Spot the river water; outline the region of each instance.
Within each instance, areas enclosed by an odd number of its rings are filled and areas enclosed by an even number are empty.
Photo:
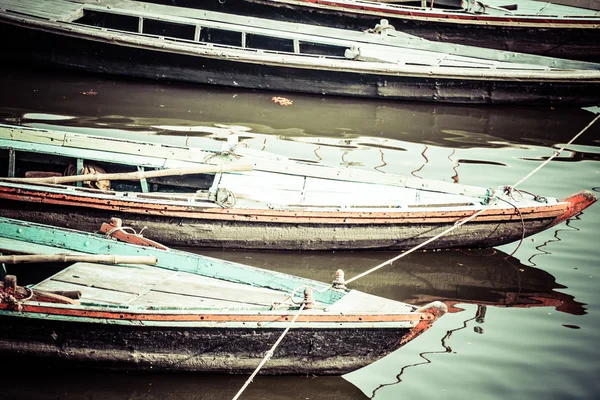
[[[231,132],[237,132],[242,146],[273,152],[300,160],[492,187],[517,183],[594,120],[596,109],[462,106],[347,99],[164,84],[49,71],[4,68],[0,72],[0,122],[211,147],[218,148]],[[594,204],[579,216],[524,241],[490,249],[414,253],[355,282],[351,287],[381,296],[417,304],[442,299],[451,311],[420,337],[380,361],[344,376],[256,377],[240,398],[245,399],[506,399],[600,399],[600,299],[598,280],[600,204]],[[249,377],[241,376],[113,373],[46,369],[43,365],[3,366],[2,397],[12,399],[231,399]],[[334,252],[248,252],[215,250],[196,250],[201,253],[330,282],[336,269],[342,267],[349,278],[399,254],[392,251]],[[543,168],[520,185],[521,189],[542,195],[560,197],[585,189],[600,192],[600,122],[596,123]],[[284,96],[293,102],[285,107],[272,101],[272,96]]]

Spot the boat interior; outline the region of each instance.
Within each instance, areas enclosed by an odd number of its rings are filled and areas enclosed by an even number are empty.
[[[490,189],[439,181],[431,181],[377,173],[355,171],[322,165],[305,164],[291,160],[275,163],[254,158],[240,161],[259,165],[252,170],[209,173],[174,173],[170,176],[146,177],[137,173],[151,173],[156,171],[211,166],[208,162],[224,163],[225,168],[239,156],[227,152],[213,153],[191,148],[177,148],[124,140],[67,133],[30,130],[21,130],[21,140],[3,139],[13,133],[0,129],[0,186],[9,191],[34,190],[44,197],[48,194],[52,197],[99,199],[108,202],[118,200],[175,205],[228,208],[233,207],[261,209],[328,209],[335,211],[369,209],[374,211],[425,208],[479,207],[489,199]],[[98,175],[85,180],[74,175]],[[72,182],[58,182],[63,177],[73,177]]]

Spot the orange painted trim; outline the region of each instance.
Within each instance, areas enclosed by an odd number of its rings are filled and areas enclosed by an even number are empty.
[[[0,187],[0,199],[36,203],[88,208],[136,214],[208,220],[253,222],[292,223],[351,224],[451,224],[470,216],[478,210],[429,211],[369,212],[325,211],[246,209],[206,207],[196,207],[132,202],[121,200],[110,200],[64,194],[58,194],[11,188]],[[574,195],[570,200],[556,204],[522,208],[519,213],[512,207],[489,209],[472,220],[474,222],[503,222],[534,219],[564,217],[573,208],[583,209],[590,204],[588,197]],[[579,199],[584,203],[578,204]]]
[[[600,20],[592,18],[571,18],[565,17],[561,18],[540,16],[536,18],[524,16],[501,16],[469,14],[452,14],[434,11],[423,11],[416,7],[412,10],[384,8],[364,5],[359,6],[355,6],[334,1],[318,0],[300,0],[307,3],[314,3],[341,11],[351,12],[353,10],[360,10],[382,14],[409,19],[426,20],[434,20],[430,22],[452,23],[453,22],[469,22],[475,24],[482,25],[493,22],[511,23],[508,26],[520,27],[524,24],[547,28],[554,28],[549,24],[566,25],[573,25],[586,29],[589,24],[591,29],[599,24]]]
[[[578,214],[585,209],[597,201],[599,199],[590,191],[586,190],[574,194],[570,196],[560,199],[560,201],[568,204],[568,207],[563,214],[559,215],[556,219],[552,224],[552,226],[556,225]]]
[[[293,317],[293,312],[288,315],[284,314],[270,315],[246,314],[175,314],[163,313],[159,314],[143,313],[132,313],[113,311],[101,311],[80,309],[58,308],[47,306],[29,305],[25,303],[19,313],[37,313],[73,317],[93,318],[114,320],[172,322],[244,322],[255,323],[282,322],[291,321]],[[412,321],[433,320],[434,316],[429,313],[406,313],[404,314],[363,315],[356,314],[352,315],[301,315],[297,318],[297,322],[329,322],[333,323],[356,322],[397,322]],[[0,306],[0,310],[11,310],[11,306],[3,302]]]

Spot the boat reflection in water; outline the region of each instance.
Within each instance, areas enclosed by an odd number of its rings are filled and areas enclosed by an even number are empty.
[[[584,304],[577,301],[571,295],[561,292],[565,287],[557,282],[552,274],[538,268],[524,265],[517,259],[497,249],[482,249],[478,250],[454,250],[413,253],[350,284],[351,288],[392,299],[422,305],[438,298],[447,305],[450,313],[462,312],[461,304],[503,307],[552,307],[558,311],[574,315],[586,314]],[[194,251],[210,256],[323,281],[332,281],[337,268],[341,268],[348,279],[396,256],[397,252],[389,251],[290,253],[277,253],[213,250],[202,249]],[[479,312],[485,314],[482,307]]]
[[[105,371],[91,371],[83,369],[55,370],[41,368],[39,365],[16,365],[2,378],[10,380],[11,384],[2,389],[6,399],[67,400],[94,399],[109,400],[136,399],[153,400],[176,399],[196,400],[217,399],[231,399],[245,382],[248,376],[237,376],[206,374],[178,374],[120,373]],[[245,391],[242,398],[246,400],[273,399],[302,399],[309,398],[313,400],[361,399],[368,399],[356,386],[339,376],[258,376]],[[37,373],[35,386],[31,381],[31,373]],[[273,397],[275,386],[280,396]],[[23,370],[18,368],[26,368],[28,374],[23,374]]]

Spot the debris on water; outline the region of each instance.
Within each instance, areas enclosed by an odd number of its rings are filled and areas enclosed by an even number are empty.
[[[271,99],[273,102],[282,106],[289,106],[293,104],[293,101],[287,98],[283,97],[278,97],[276,96]]]
[[[80,92],[81,94],[86,95],[93,96],[98,94],[97,92],[92,89],[91,89],[87,91]]]

